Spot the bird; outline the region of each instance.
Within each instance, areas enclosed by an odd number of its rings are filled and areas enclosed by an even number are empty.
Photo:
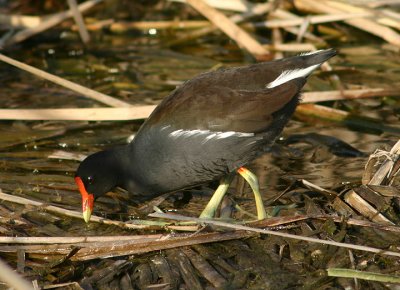
[[[150,198],[163,194],[189,188],[219,180],[220,184],[199,218],[213,218],[217,209],[235,174],[239,174],[248,182],[254,193],[258,219],[263,219],[267,217],[259,190],[257,177],[245,166],[272,145],[290,119],[301,99],[301,91],[311,73],[327,60],[336,55],[336,49],[326,49],[303,53],[299,55],[272,61],[252,64],[246,66],[223,69],[203,73],[184,83],[164,98],[142,125],[130,143],[94,153],[83,160],[76,171],[75,180],[82,197],[82,209],[85,222],[89,222],[96,199],[117,187],[125,189],[130,193]]]

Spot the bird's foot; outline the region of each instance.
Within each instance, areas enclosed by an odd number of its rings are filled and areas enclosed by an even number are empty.
[[[265,210],[265,209],[259,189],[259,186],[258,179],[254,173],[243,167],[240,167],[237,171],[247,182],[250,186],[251,187],[254,194],[256,204],[257,212],[257,216],[258,220],[262,220],[267,218],[268,216]]]
[[[219,185],[209,202],[201,214],[199,218],[209,219],[214,218],[216,212],[218,207],[227,191],[230,184],[232,182],[233,176],[232,174],[231,174],[221,180]]]

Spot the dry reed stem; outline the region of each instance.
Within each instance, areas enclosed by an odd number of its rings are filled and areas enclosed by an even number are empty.
[[[376,119],[352,116],[349,112],[316,104],[309,103],[305,104],[300,104],[296,109],[295,114],[297,118],[310,122],[310,120],[316,119],[329,122],[338,122],[344,125],[353,125],[357,126],[361,128],[372,129],[395,134],[399,134],[400,130],[398,127],[385,124]]]
[[[365,12],[363,13],[343,13],[327,15],[310,16],[306,17],[300,17],[292,19],[282,20],[269,20],[262,22],[258,22],[251,24],[258,28],[266,27],[267,28],[279,28],[295,26],[301,26],[306,20],[310,24],[318,24],[341,21],[358,18],[371,17],[370,13]]]
[[[302,103],[310,103],[328,101],[341,100],[354,99],[376,97],[400,96],[400,88],[393,87],[391,88],[372,88],[353,90],[347,90],[339,91],[340,90],[333,91],[329,91],[309,92],[303,93]]]
[[[384,13],[384,10],[370,9],[365,6],[361,6],[360,4],[356,5],[351,5],[351,3],[347,3],[336,1],[328,1],[328,5],[332,7],[337,8],[343,11],[355,13],[362,13],[366,12],[370,14],[371,18],[378,23],[392,28],[399,29],[400,25],[398,14],[394,13]]]
[[[345,20],[346,23],[360,29],[370,33],[381,38],[394,45],[400,46],[400,35],[392,29],[385,26],[379,24],[372,20],[364,19],[353,19],[349,20]],[[349,12],[349,9],[355,10],[359,11],[359,8],[351,5],[340,3],[336,1],[328,1],[302,0],[295,0],[295,5],[298,9],[302,10],[311,11],[318,13],[322,13],[333,14]]]
[[[271,44],[263,45],[270,51],[274,51],[293,52],[299,52],[310,51],[315,50],[315,46],[313,44],[305,43],[282,43],[278,44]]]
[[[262,56],[264,57],[269,55],[269,53],[266,49],[244,30],[238,26],[222,13],[210,6],[205,3],[201,0],[185,0],[189,4],[218,27],[241,47],[245,48],[249,52],[255,57],[258,58]]]
[[[353,218],[343,217],[345,216],[327,215],[323,214],[321,215],[305,215],[285,216],[273,217],[263,220],[255,221],[247,223],[248,226],[257,227],[257,228],[274,227],[295,223],[301,221],[313,219],[324,220],[330,219],[336,223],[345,223],[350,225],[373,228],[378,230],[389,231],[395,233],[400,233],[400,227],[391,225],[384,225],[365,220],[361,220]],[[315,188],[315,184],[312,189],[316,189],[320,192],[331,197],[337,196],[337,193],[324,189],[320,187]],[[305,185],[310,188],[306,183]],[[337,197],[335,201],[339,198]]]
[[[370,3],[366,3],[367,5],[359,2],[354,5],[350,2],[338,1],[326,1],[327,5],[336,8],[337,8],[347,13],[367,13],[366,17],[370,18],[370,19],[386,26],[392,27],[398,29],[399,29],[400,25],[400,19],[399,14],[393,10],[385,9],[371,9]]]
[[[31,284],[25,280],[20,276],[12,269],[5,263],[1,260],[0,261],[0,281],[4,281],[9,287],[10,285],[9,289],[26,290],[28,290],[33,289],[32,284]]]
[[[83,161],[87,156],[88,155],[77,153],[69,152],[61,150],[57,150],[48,155],[47,158],[52,159],[61,159],[68,160]]]
[[[381,154],[382,157],[385,157],[385,161],[381,164],[379,168],[375,173],[371,180],[367,183],[370,185],[380,185],[389,184],[390,182],[391,181],[387,179],[391,176],[391,174],[396,163],[399,162],[400,156],[400,140],[396,142],[396,144],[392,147],[391,151],[386,154]]]
[[[273,45],[278,45],[283,43],[283,38],[281,30],[278,28],[273,28],[272,31],[272,41]],[[284,57],[283,53],[279,51],[275,51],[273,59],[274,57],[275,61],[276,59],[280,59]]]
[[[38,25],[43,21],[43,17],[36,16],[22,15],[14,15],[0,14],[0,22],[1,24],[5,24],[15,28],[16,27],[32,28]]]
[[[54,288],[66,289],[83,290],[83,289],[79,284],[78,282],[67,282],[65,283],[56,284],[48,285],[44,285],[43,284],[42,289],[56,289]]]
[[[215,270],[213,266],[210,265],[206,259],[195,251],[188,247],[183,247],[185,248],[182,248],[183,253],[188,257],[192,265],[202,274],[205,279],[217,289],[223,289],[227,282],[227,281],[220,273]]]
[[[73,17],[73,13],[70,9],[69,11],[62,12],[48,17],[44,20],[37,26],[29,28],[17,33],[7,41],[6,45],[11,45],[23,41],[32,36],[40,33],[53,27],[57,25],[68,18]],[[78,6],[81,13],[90,9],[102,1],[103,0],[90,0],[83,3]]]
[[[90,36],[87,30],[81,13],[79,10],[76,0],[67,0],[69,6],[73,14],[73,17],[77,25],[78,25],[79,33],[83,43],[87,44],[90,40]]]
[[[262,15],[266,13],[271,10],[271,6],[268,2],[264,4],[259,4],[252,6],[249,10],[244,13],[231,16],[229,20],[235,23],[240,23],[256,15]],[[208,21],[211,26],[206,27],[192,31],[183,37],[174,40],[169,42],[167,45],[172,46],[192,40],[208,34],[218,29],[217,27],[213,25]]]
[[[87,25],[88,30],[97,30],[101,29],[105,26],[109,27],[110,31],[119,32],[128,30],[133,29],[138,29],[142,30],[155,29],[159,30],[164,29],[190,29],[208,27],[212,25],[209,21],[203,20],[191,20],[185,21],[181,20],[163,21],[147,21],[125,22],[115,22],[111,20],[104,21]],[[71,28],[74,29],[74,27]]]
[[[328,190],[310,182],[304,179],[303,179],[300,181],[304,184],[303,185],[310,189],[314,190],[329,196],[332,197],[336,197],[337,195],[337,193],[333,191],[329,190]]]
[[[149,116],[156,106],[154,105],[149,105],[145,106],[132,106],[128,108],[78,108],[50,109],[0,109],[0,120],[55,120],[78,121],[118,121],[144,119]],[[392,88],[375,88],[354,90],[309,92],[302,93],[302,103],[308,103],[330,101],[375,97],[394,96],[400,95],[400,90],[396,87]],[[349,114],[344,113],[344,117]],[[300,107],[301,112],[304,108]]]
[[[400,29],[400,13],[395,12],[391,10],[385,9],[381,9],[383,10],[379,10],[379,15],[383,16],[387,16],[383,18],[380,18],[376,21],[381,24],[398,30]]]
[[[400,139],[392,148],[390,152],[382,152],[378,155],[376,152],[370,155],[368,162],[366,164],[365,169],[362,180],[363,184],[374,185],[385,185],[390,183],[393,176],[393,169],[396,165],[398,168],[398,163],[400,159]],[[361,214],[369,219],[379,223],[393,225],[393,223],[353,190],[351,190],[344,195],[344,200]],[[371,175],[372,166],[376,163],[374,162],[380,157],[385,157],[385,160],[383,161],[378,169],[370,180],[368,179]]]
[[[378,230],[389,231],[395,233],[400,233],[400,227],[395,225],[387,224],[376,223],[365,220],[360,220],[353,218],[346,218],[338,216],[327,216],[321,217],[315,216],[317,217],[310,217],[312,218],[321,219],[325,220],[330,219],[334,221],[336,223],[342,223],[344,222],[349,225],[365,227],[372,228]]]
[[[97,243],[95,244],[101,243],[104,247],[107,243],[111,245],[114,242],[124,242],[122,241],[132,242],[136,241],[140,242],[144,241],[163,240],[169,237],[169,235],[159,234],[151,234],[149,235],[138,235],[116,236],[88,236],[66,237],[0,237],[0,244],[20,244],[27,245],[50,244],[79,244],[85,246],[94,246],[92,244]],[[258,221],[250,223],[249,225],[259,228],[280,226],[310,219],[325,220],[330,219],[337,223],[341,223],[345,222],[346,224],[351,225],[372,228],[379,230],[389,231],[395,233],[400,233],[400,227],[396,226],[379,224],[363,220],[359,220],[352,218],[344,218],[339,216],[321,215],[295,215],[297,216],[275,217],[266,220]],[[174,234],[175,238],[180,235],[184,236],[188,234]]]
[[[276,9],[269,14],[269,17],[275,19],[291,20],[295,19],[299,19],[302,17],[300,17],[295,14],[289,12],[282,9]],[[303,36],[305,38],[312,42],[317,43],[324,45],[325,45],[325,41],[321,38],[307,31],[306,31]],[[284,30],[297,36],[300,32],[300,28],[296,27],[283,27]]]
[[[400,233],[400,227],[393,225],[375,223],[364,219],[362,220],[340,216],[332,215],[296,215],[294,216],[285,216],[273,217],[263,220],[247,223],[248,227],[249,226],[260,228],[271,227],[277,227],[307,220],[311,220],[314,219],[326,221],[327,220],[331,220],[336,223],[345,223],[348,225],[364,227],[372,228],[378,230],[387,231],[395,233]]]
[[[138,29],[145,30],[153,28],[156,29],[189,29],[206,27],[215,31],[216,27],[210,27],[210,21],[193,20],[181,21],[177,20],[167,21],[144,21],[122,22],[115,22],[111,19],[110,19],[87,25],[88,30],[98,30],[107,25],[111,31],[125,31],[131,29]],[[342,21],[345,20],[357,18],[371,17],[370,13],[364,12],[366,13],[344,13],[328,15],[308,16],[307,18],[301,17],[291,19],[273,20],[244,24],[243,27],[248,28],[254,27],[261,28],[282,28],[302,25],[307,19],[310,24],[317,24]],[[239,23],[245,20],[249,17],[259,14],[263,14],[270,10],[271,5],[267,4],[260,4],[253,7],[252,10],[243,14],[235,15],[229,18],[232,22]],[[78,26],[73,26],[72,29],[76,30]],[[262,10],[260,8],[264,6],[266,7]]]
[[[23,70],[62,86],[81,94],[89,98],[93,99],[110,106],[117,107],[130,107],[130,104],[88,88],[49,73],[26,64],[13,59],[2,54],[0,54],[0,60],[16,67]]]
[[[348,204],[363,216],[377,223],[387,225],[393,225],[393,222],[392,222],[383,215],[364,199],[353,190],[351,190],[345,194],[344,197],[345,202]]]
[[[217,9],[228,10],[245,13],[259,9],[256,7],[264,4],[251,4],[248,2],[238,0],[232,1],[207,0],[206,0],[204,2],[208,4],[208,5]],[[296,15],[282,9],[274,9],[270,14],[272,17],[280,19],[299,19],[300,17]],[[316,36],[309,32],[306,32],[304,37],[310,40],[315,42],[324,43],[323,39]],[[299,31],[296,27],[284,27],[285,30],[289,32],[297,35]],[[183,0],[170,0],[168,1],[183,2],[188,2]],[[214,30],[210,30],[207,34]]]
[[[110,120],[114,121],[131,120],[144,119],[148,117],[155,107],[153,104],[148,106],[133,106],[129,108],[77,108],[55,109],[0,109],[0,119],[7,120],[55,120],[78,121],[105,121]]]
[[[69,259],[73,261],[85,261],[95,259],[107,258],[146,253],[179,247],[230,240],[243,238],[253,236],[254,233],[243,231],[230,231],[226,232],[199,233],[191,234],[163,235],[160,239],[150,240],[145,240],[141,241],[140,239],[102,243],[98,243],[78,244],[81,248]],[[48,259],[48,256],[57,254],[66,255],[71,251],[71,247],[66,244],[57,244],[53,245],[44,245],[14,246],[0,246],[0,252],[14,252],[19,249],[23,249],[27,254],[36,254],[35,258],[40,258],[39,255],[43,255],[43,259]]]
[[[246,12],[250,10],[255,6],[258,4],[252,4],[246,1],[238,0],[220,1],[222,0],[205,0],[202,2],[204,2],[208,5],[221,10],[228,10],[238,12]],[[168,1],[175,2],[187,3],[187,1],[185,0],[170,0]]]
[[[351,269],[335,268],[328,268],[327,271],[327,275],[330,277],[340,277],[357,279],[361,279],[371,281],[377,281],[387,283],[392,283],[399,284],[400,282],[400,277],[392,275],[380,273],[363,271]]]
[[[205,2],[209,5],[213,7],[218,9],[229,10],[239,12],[243,12],[243,15],[235,15],[228,19],[236,23],[244,21],[252,15],[260,14],[264,14],[263,10],[267,7],[267,11],[272,9],[271,3],[259,4],[249,4],[248,2],[236,1],[226,1],[206,0]],[[212,32],[216,29],[213,27],[207,27],[194,32],[193,31],[193,35],[189,35],[180,39],[171,42],[170,45],[178,44],[191,39],[194,39]],[[300,19],[300,17],[296,15],[281,9],[274,9],[270,14],[272,17],[280,19]],[[324,43],[323,39],[316,36],[309,32],[304,33],[304,37],[310,40],[315,42]],[[289,32],[297,35],[299,31],[297,27],[284,27],[285,30]],[[171,0],[169,1],[186,2],[185,0]],[[264,46],[267,48],[269,46]]]
[[[397,6],[399,5],[399,1],[397,0],[377,0],[375,1],[369,1],[365,4],[369,7],[372,8],[378,8],[382,6],[391,6],[389,5]]]
[[[1,240],[5,243],[24,244],[26,246],[0,246],[0,252],[14,252],[22,250],[29,254],[35,254],[35,258],[40,259],[48,259],[48,256],[57,254],[66,255],[70,252],[72,245],[80,247],[79,251],[69,258],[74,261],[81,261],[102,258],[106,258],[136,254],[197,244],[243,238],[251,236],[250,232],[257,232],[267,234],[272,234],[288,238],[292,238],[342,247],[388,255],[398,256],[400,253],[388,251],[384,251],[374,248],[340,243],[287,234],[273,231],[263,230],[251,227],[237,225],[211,220],[198,219],[194,218],[162,214],[163,218],[182,220],[187,220],[235,229],[236,231],[223,233],[219,232],[192,234],[156,235],[147,235],[107,237],[29,237],[24,238],[6,237]],[[256,226],[261,227],[285,224],[308,219],[331,219],[336,222],[343,223],[343,218],[333,216],[298,216],[294,217],[289,217],[275,218],[276,222],[269,220],[258,221],[253,224]],[[352,219],[346,220],[348,224],[365,226],[383,230],[389,230],[395,232],[399,232],[399,227],[391,226],[384,226]]]
[[[66,216],[82,219],[82,213],[80,212],[65,209],[51,205],[46,204],[41,202],[35,201],[25,198],[3,193],[0,189],[0,199],[2,200],[20,204],[25,205],[35,206],[47,211],[55,213]],[[90,221],[119,227],[126,229],[144,229],[155,228],[187,231],[195,231],[198,229],[197,226],[187,226],[171,225],[159,226],[140,224],[134,224],[117,221],[99,217],[92,214]]]
[[[160,213],[153,213],[148,216],[159,218],[169,219],[181,221],[189,221],[196,222],[202,224],[208,224],[216,226],[238,230],[254,232],[263,234],[267,234],[291,239],[306,241],[308,242],[335,246],[349,249],[375,253],[382,255],[400,257],[400,252],[389,251],[372,247],[351,244],[332,241],[328,240],[324,240],[303,236],[296,235],[280,232],[264,229],[255,228],[247,226],[227,223],[221,221],[195,218],[172,214]]]
[[[349,115],[349,113],[345,111],[320,105],[314,104],[308,103],[310,104],[303,104],[299,105],[296,109],[296,112],[309,117],[316,117],[320,119],[325,120],[331,121],[340,122],[346,119]]]
[[[70,237],[0,237],[0,244],[70,244],[87,243],[91,243],[100,242],[105,243],[121,241],[131,241],[138,240],[142,241],[146,240],[149,241],[158,239],[162,239],[166,235],[158,234],[152,235],[140,235],[118,236],[92,236]]]

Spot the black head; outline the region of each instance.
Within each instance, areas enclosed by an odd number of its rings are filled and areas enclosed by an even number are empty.
[[[120,171],[118,156],[113,150],[109,150],[105,151],[102,151],[92,154],[82,161],[75,175],[75,180],[82,196],[82,208],[85,221],[88,222],[93,208],[94,200],[99,197],[110,191],[117,186]]]

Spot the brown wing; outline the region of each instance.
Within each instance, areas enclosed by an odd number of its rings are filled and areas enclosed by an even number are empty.
[[[170,125],[176,129],[223,131],[248,132],[254,133],[261,132],[271,124],[273,120],[273,114],[284,107],[295,97],[304,84],[304,80],[298,79],[270,89],[262,89],[253,91],[249,90],[235,90],[230,88],[218,86],[212,87],[206,85],[200,82],[188,82],[170,95],[157,107],[144,126],[150,126],[155,124],[163,126]]]
[[[271,124],[274,112],[284,108],[297,95],[305,83],[307,75],[286,82],[271,89],[266,89],[267,84],[273,81],[285,71],[294,71],[318,65],[336,54],[335,50],[324,50],[275,61],[256,64],[248,66],[210,72],[202,74],[187,82],[169,95],[156,109],[144,125],[143,129],[149,125],[162,126],[170,125],[178,129],[197,129],[244,132],[260,132]]]

